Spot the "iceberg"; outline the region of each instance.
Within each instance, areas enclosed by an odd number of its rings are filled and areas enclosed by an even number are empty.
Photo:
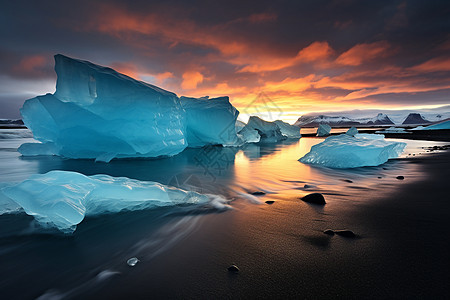
[[[240,130],[238,134],[243,143],[256,143],[260,142],[261,138],[261,137],[258,131],[249,127],[245,127]]]
[[[272,143],[277,142],[286,138],[286,137],[282,135],[280,128],[276,123],[272,122],[265,121],[256,116],[251,116],[247,124],[241,131],[246,130],[256,130],[260,136],[260,142],[268,143]]]
[[[318,128],[317,131],[317,136],[320,137],[327,136],[329,135],[331,130],[331,126],[327,124],[324,124],[320,123]]]
[[[186,132],[187,142],[189,147],[199,147],[207,145],[213,145],[220,144],[226,146],[236,145],[238,141],[236,130],[236,123],[239,112],[229,101],[229,97],[224,97],[212,98],[206,97],[198,98],[180,97],[181,106],[186,110]]]
[[[420,130],[437,130],[450,129],[450,120],[449,120],[436,124],[428,126]],[[418,130],[417,128],[416,130]]]
[[[280,120],[277,120],[273,122],[279,127],[282,134],[284,136],[287,138],[301,138],[300,129],[300,127],[294,125],[290,125],[290,124]]]
[[[398,157],[403,151],[407,143],[386,141],[382,135],[360,134],[356,134],[354,137],[346,134],[341,135],[328,137],[322,142],[316,145],[312,146],[310,151],[306,155],[299,159],[300,162],[308,164],[317,165],[333,168],[352,168],[368,166],[377,166],[384,163],[389,159]]]
[[[2,189],[3,194],[24,209],[26,213],[33,216],[39,224],[46,228],[55,228],[65,233],[72,233],[85,216],[119,212],[126,210],[138,210],[156,207],[171,206],[183,204],[205,204],[209,202],[208,196],[191,191],[187,191],[153,182],[140,181],[123,177],[113,177],[105,175],[86,176],[77,172],[61,171],[51,171],[45,174],[39,174],[33,175],[28,179],[16,185],[6,187]]]
[[[357,128],[353,127],[351,127],[345,134],[352,136],[356,136],[354,135],[358,134],[358,132]]]
[[[151,157],[175,155],[186,148],[185,129],[186,131],[185,113],[176,94],[164,90],[158,87],[130,78],[111,69],[61,55],[55,55],[55,70],[57,74],[56,92],[27,100],[21,110],[24,123],[33,132],[34,138],[56,151],[58,155],[71,158],[124,157]],[[39,154],[43,147],[36,144],[18,150],[24,155]]]
[[[389,127],[389,128],[382,130],[374,132],[377,133],[381,133],[379,134],[388,133],[410,133],[412,132],[408,132],[404,129],[406,128]]]
[[[214,144],[229,145],[237,145],[239,141],[235,125],[239,112],[229,101],[228,97],[208,99],[210,97],[195,98],[181,97],[153,85],[133,79],[110,68],[100,66],[89,62],[71,58],[57,54],[55,58],[55,70],[57,74],[56,92],[27,100],[21,110],[24,123],[32,132],[35,139],[42,143],[23,144],[18,150],[23,156],[46,155],[50,154],[79,159],[92,159],[107,162],[114,158],[171,156],[179,153],[189,146],[196,147]]]

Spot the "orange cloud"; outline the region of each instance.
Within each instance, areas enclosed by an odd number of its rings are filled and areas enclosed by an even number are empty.
[[[204,77],[203,76],[200,72],[193,72],[189,71],[184,73],[183,74],[182,76],[183,80],[181,86],[183,89],[188,90],[197,88],[197,85],[202,82],[203,82]]]
[[[359,44],[355,46],[343,53],[336,59],[336,63],[344,65],[357,66],[362,64],[368,61],[373,60],[380,57],[384,57],[388,55],[388,51],[387,51],[390,47],[389,43],[385,41],[381,41],[368,44]]]
[[[290,58],[268,57],[259,56],[259,57],[248,60],[250,61],[252,60],[256,62],[239,70],[238,72],[250,72],[257,73],[255,72],[273,71],[280,70],[289,67],[293,66],[301,62],[312,62],[326,59],[332,55],[334,51],[329,45],[326,41],[322,42],[316,41],[299,51],[295,57]]]
[[[429,72],[446,71],[450,71],[450,57],[446,56],[447,57],[436,57],[416,66],[412,67],[411,70],[422,72]]]
[[[38,72],[39,74],[39,69],[45,66],[48,62],[45,56],[39,55],[32,55],[34,56],[29,56],[22,58],[18,64],[13,68],[13,71],[19,73],[34,73]]]
[[[329,46],[328,42],[324,41],[322,42],[316,41],[311,44],[303,49],[299,51],[296,57],[296,60],[309,62],[327,58],[331,56],[334,52],[334,50]]]

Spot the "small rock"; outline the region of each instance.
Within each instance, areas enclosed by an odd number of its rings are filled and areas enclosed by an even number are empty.
[[[255,196],[259,196],[264,195],[267,193],[260,191],[257,191],[250,193]]]
[[[127,260],[127,264],[132,267],[134,267],[139,261],[140,260],[135,257],[134,257],[132,258],[131,258]]]
[[[274,203],[276,201],[271,200],[267,200],[266,202],[265,200],[265,203],[270,205]]]
[[[404,178],[404,176],[397,176],[396,179],[401,180],[405,179]]]
[[[356,234],[349,230],[335,230],[334,233],[341,236],[349,238],[353,238],[356,237]]]
[[[342,179],[342,181],[349,183],[353,183],[353,181],[351,180],[346,179]]]
[[[335,234],[333,230],[329,229],[328,229],[324,231],[323,232],[323,233],[329,235],[333,236]]]
[[[301,198],[304,202],[321,205],[325,205],[326,203],[325,199],[323,195],[319,193],[311,193],[313,194],[309,194]]]
[[[228,271],[232,273],[236,273],[240,272],[240,270],[237,266],[233,264],[234,265],[229,266],[227,269]]]
[[[378,176],[378,179],[382,179],[382,177],[380,176]]]

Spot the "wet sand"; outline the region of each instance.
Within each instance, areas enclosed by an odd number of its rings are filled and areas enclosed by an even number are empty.
[[[198,229],[180,241],[172,248],[133,268],[123,266],[121,275],[115,277],[103,287],[82,298],[130,298],[137,299],[160,298],[199,298],[203,299],[244,298],[301,298],[424,298],[435,299],[448,297],[450,229],[450,204],[447,187],[450,176],[450,151],[400,160],[395,163],[407,166],[402,174],[391,173],[380,179],[380,188],[374,189],[359,185],[357,181],[341,183],[348,189],[348,193],[335,193],[331,190],[318,190],[326,196],[327,204],[323,207],[307,204],[297,198],[310,192],[299,189],[259,197],[262,201],[274,200],[273,205],[263,204],[256,207],[236,199],[233,211],[198,216]],[[335,235],[330,237],[322,232],[326,229],[348,229],[357,234],[358,238],[347,238]],[[227,267],[234,263],[241,269],[237,274],[227,272]],[[394,175],[403,175],[405,180],[397,180]],[[388,163],[382,166],[387,169],[396,166]]]

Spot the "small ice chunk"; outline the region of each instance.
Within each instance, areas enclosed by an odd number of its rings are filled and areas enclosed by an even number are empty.
[[[132,267],[134,267],[140,260],[138,258],[134,257],[132,258],[131,258],[127,260],[127,264]]]
[[[324,124],[320,123],[318,128],[317,131],[317,136],[320,137],[327,136],[329,135],[331,130],[331,126],[327,124]]]
[[[261,137],[256,129],[248,128],[250,127],[244,127],[238,134],[245,143],[257,143],[260,141]]]
[[[312,146],[310,151],[304,157],[300,158],[300,162],[309,164],[318,165],[334,168],[352,168],[368,166],[376,166],[384,163],[389,159],[398,157],[404,150],[406,143],[390,141],[372,137],[377,135],[372,135],[368,138],[362,135],[358,134],[354,137],[342,133],[341,135],[328,137],[322,142],[316,145]]]
[[[294,125],[290,125],[289,123],[284,122],[280,120],[277,120],[273,122],[279,127],[282,134],[284,136],[288,138],[301,138],[300,129],[300,127]]]
[[[358,131],[356,127],[351,127],[345,134],[352,136],[356,136],[354,135],[358,134]]]
[[[251,129],[255,130],[259,133],[260,137],[260,142],[273,143],[277,142],[286,138],[282,134],[280,129],[276,123],[263,120],[256,116],[251,116],[247,124],[243,129]]]
[[[172,206],[182,204],[205,204],[210,202],[208,196],[191,191],[187,191],[163,185],[159,183],[135,180],[124,177],[113,177],[106,175],[100,175],[86,176],[77,172],[61,171],[51,171],[45,174],[36,174],[19,184],[1,189],[3,194],[23,208],[27,214],[31,215],[44,227],[55,228],[65,233],[72,233],[86,215],[98,215],[108,213],[113,213],[126,210],[141,210],[155,207]]]
[[[410,132],[406,132],[404,128],[390,127],[389,128],[382,130],[377,131],[374,133],[382,133],[380,134],[387,133],[412,133]]]

